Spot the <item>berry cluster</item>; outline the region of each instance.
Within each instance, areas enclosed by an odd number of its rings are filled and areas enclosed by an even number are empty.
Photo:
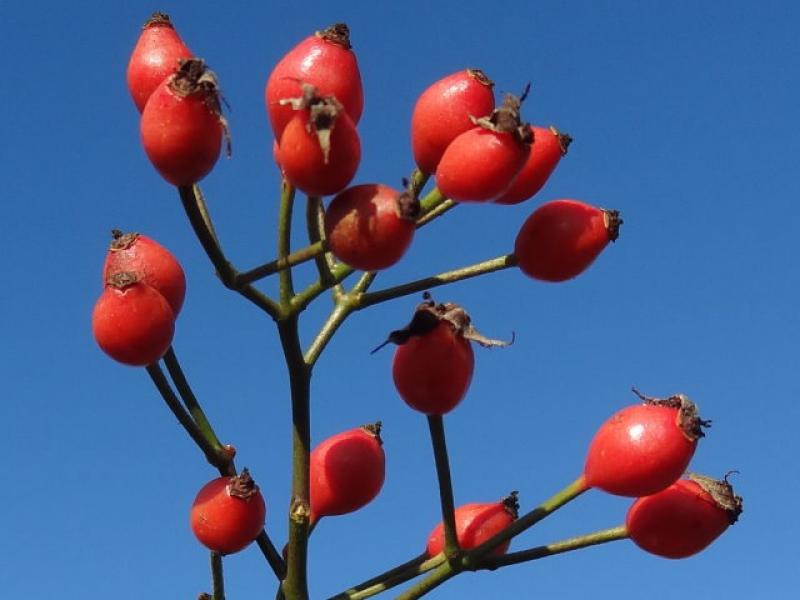
[[[480,69],[465,69],[439,79],[420,94],[411,119],[411,146],[417,167],[400,191],[382,183],[355,183],[362,152],[357,126],[364,109],[363,85],[346,24],[336,24],[301,41],[282,58],[269,75],[265,90],[266,111],[274,134],[273,154],[283,180],[280,255],[275,261],[241,273],[223,255],[197,184],[214,166],[229,135],[216,76],[184,44],[166,15],[157,12],[146,23],[128,64],[127,83],[141,118],[141,140],[149,160],[168,183],[177,186],[190,221],[224,284],[258,305],[277,322],[292,383],[294,455],[289,543],[281,556],[265,533],[265,499],[246,468],[238,475],[233,464],[235,449],[218,441],[170,348],[186,285],[182,268],[168,251],[146,236],[116,232],[103,267],[104,291],[93,312],[93,331],[98,344],[112,358],[128,365],[145,366],[175,415],[221,474],[199,490],[189,515],[192,531],[215,559],[242,550],[256,539],[281,583],[279,598],[307,598],[305,561],[308,536],[322,518],[355,512],[379,495],[387,472],[380,422],[338,433],[310,450],[309,385],[313,364],[348,314],[383,301],[506,267],[518,267],[526,276],[546,282],[562,282],[582,274],[619,233],[620,213],[568,198],[541,203],[521,225],[511,254],[482,264],[372,293],[368,292],[376,274],[400,261],[419,227],[458,204],[515,205],[538,195],[573,140],[556,128],[527,124],[520,114],[530,86],[520,96],[508,95],[496,107],[492,81]],[[480,335],[467,312],[456,303],[434,303],[428,291],[406,326],[389,333],[386,343],[396,344],[391,374],[398,394],[409,407],[428,418],[442,502],[442,520],[429,535],[424,555],[337,596],[365,598],[432,570],[427,579],[405,597],[415,599],[461,571],[496,568],[612,540],[630,538],[645,551],[668,558],[683,558],[704,549],[738,518],[743,503],[727,482],[691,474],[682,478],[709,421],[700,418],[696,405],[681,393],[661,400],[636,393],[642,402],[620,410],[599,427],[588,448],[582,473],[575,481],[541,505],[521,515],[516,491],[500,501],[454,506],[442,419],[463,401],[471,384],[475,359],[472,342],[485,347],[511,344]],[[549,546],[507,553],[513,538],[591,488],[634,499],[624,525]],[[296,318],[317,295],[332,287],[336,308],[306,352],[301,352]],[[297,190],[309,197],[309,246],[293,254],[288,247],[290,208]],[[295,295],[291,267],[313,258],[317,263],[319,282]],[[252,285],[256,280],[279,272],[281,300],[274,301]],[[182,407],[157,364],[163,357],[186,408]],[[356,269],[366,272],[347,294],[341,282]],[[221,596],[221,569],[213,568],[216,598]],[[429,180],[434,188],[420,197]]]

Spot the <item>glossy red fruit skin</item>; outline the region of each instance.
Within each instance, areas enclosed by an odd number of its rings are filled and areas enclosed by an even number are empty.
[[[122,272],[134,272],[141,282],[152,287],[162,294],[169,303],[175,316],[179,314],[185,298],[186,280],[184,272],[180,264],[171,252],[153,239],[137,233],[125,234],[115,231],[115,238],[112,242],[106,256],[103,268],[103,282],[107,281],[110,276]]]
[[[164,355],[170,346],[174,335],[174,314],[167,300],[155,289],[143,283],[136,282],[121,288],[107,285],[94,307],[92,318],[92,329],[96,342],[105,353],[118,362],[133,366],[146,366],[156,362]]]
[[[348,41],[344,43],[325,40],[325,31],[318,32],[302,41],[285,55],[272,70],[265,88],[265,104],[276,140],[281,140],[284,128],[294,115],[291,106],[279,104],[281,100],[302,96],[301,83],[309,84],[317,88],[322,96],[333,95],[340,101],[355,125],[362,115],[364,103],[362,81],[356,57],[349,45],[349,31],[344,27]],[[341,28],[342,24],[337,24],[328,29]]]
[[[411,121],[411,141],[415,162],[423,173],[434,173],[447,146],[459,135],[473,128],[474,124],[469,116],[480,117],[491,113],[495,106],[492,82],[479,70],[465,69],[440,79],[425,90],[419,97],[414,108]]]
[[[616,240],[620,223],[617,211],[607,211],[577,200],[561,199],[546,203],[537,208],[523,224],[516,238],[514,251],[520,270],[530,277],[547,282],[561,282],[576,277],[589,267],[610,241]]]
[[[312,450],[310,457],[310,493],[311,523],[316,522],[320,517],[340,515],[356,511],[367,504],[376,497],[382,487],[385,477],[385,456],[379,434],[380,423],[357,428],[340,433],[328,438]]]
[[[247,547],[263,530],[266,513],[266,504],[260,491],[256,486],[254,492],[245,499],[230,493],[232,477],[220,477],[209,482],[199,491],[193,503],[190,514],[190,526],[197,539],[210,550],[224,554],[235,553]]]
[[[342,112],[337,115],[335,124],[330,135],[330,146],[327,163],[316,133],[308,130],[309,110],[299,110],[286,125],[278,149],[278,162],[286,179],[299,190],[311,196],[325,196],[337,193],[344,189],[354,177],[360,163],[361,153],[360,140],[354,124],[346,112]]]
[[[456,331],[448,321],[442,320],[430,331],[424,335],[411,337],[408,341],[396,348],[392,368],[394,383],[401,397],[412,408],[427,415],[443,415],[454,409],[464,397],[470,384],[474,368],[474,354],[470,342]]]
[[[681,479],[662,491],[636,500],[629,509],[626,518],[626,527],[631,538],[639,547],[648,552],[665,558],[676,559],[684,558],[700,552],[720,536],[731,524],[730,514],[715,501],[713,497],[696,482],[686,479]]]
[[[130,58],[126,74],[127,84],[133,100],[140,114],[143,110],[149,97],[162,81],[176,70],[180,59],[192,57],[192,53],[184,43],[171,23],[168,16],[162,13],[156,13],[145,24]]]
[[[478,546],[506,528],[516,519],[503,501],[488,503],[471,503],[455,508],[456,536],[460,547],[465,550],[470,550]],[[427,541],[426,552],[429,557],[435,556],[444,550],[445,541],[444,526],[441,521],[430,534]],[[512,540],[508,540],[495,548],[490,554],[497,555],[503,555],[508,549]]]
[[[140,125],[140,133],[145,152],[156,169],[167,182],[177,186],[188,186],[200,180],[211,171],[219,157],[223,135],[223,130],[219,116],[209,109],[201,95],[179,96],[168,86],[173,77],[169,77],[160,84],[150,97],[142,114]]]
[[[679,409],[665,406],[649,405],[633,405],[620,410],[601,425],[591,442],[587,453],[584,474],[586,484],[616,495],[632,497],[646,496],[661,491],[681,477],[695,452],[698,440],[691,440],[678,425]]]
[[[499,196],[506,191],[525,163],[530,152],[530,145],[519,143],[512,133],[495,132],[479,126],[475,126],[457,137],[448,145],[441,158],[435,173],[436,185],[444,196],[460,202],[486,202]]]
[[[401,217],[397,203],[400,193],[392,188],[381,184],[363,184],[348,188],[336,196],[331,202],[325,214],[325,233],[330,251],[341,261],[357,269],[368,271],[384,269],[397,263],[410,245],[416,229],[415,220]]]
[[[499,204],[514,205],[529,199],[539,192],[555,169],[561,158],[566,152],[566,147],[556,130],[537,126],[530,126],[534,139],[529,156],[521,170],[507,190],[499,197],[493,201]]]

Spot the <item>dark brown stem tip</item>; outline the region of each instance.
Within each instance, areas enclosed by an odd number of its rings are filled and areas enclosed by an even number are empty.
[[[515,521],[519,515],[519,503],[518,498],[519,492],[515,490],[501,500],[506,510],[513,518]]]
[[[494,87],[494,83],[486,74],[483,70],[475,68],[468,68],[466,70],[469,76],[473,78],[481,84],[488,87]]]
[[[710,495],[716,504],[727,512],[730,525],[736,522],[743,511],[743,498],[735,494],[734,490],[727,478],[732,474],[739,471],[729,471],[721,481],[714,478],[694,473],[687,473],[687,478],[695,482],[705,491]]]
[[[247,468],[244,468],[238,476],[231,477],[227,487],[227,493],[231,496],[246,500],[256,494],[259,490],[259,488],[251,476]]]
[[[624,222],[622,219],[618,210],[614,210],[604,209],[604,217],[609,239],[611,242],[615,242],[619,236],[619,231],[621,226]]]
[[[207,593],[200,593],[198,596],[197,600],[213,600],[213,597]]]
[[[689,441],[694,442],[705,436],[703,429],[711,426],[712,422],[701,418],[699,412],[697,405],[693,402],[684,394],[677,394],[664,398],[658,398],[642,394],[637,388],[633,387],[632,390],[645,404],[660,406],[677,409],[678,413],[676,419],[676,423]]]
[[[383,445],[383,441],[381,437],[382,421],[376,421],[375,423],[367,424],[361,426],[362,431],[363,430],[375,438],[379,445]]]
[[[348,50],[352,48],[350,40],[350,31],[348,26],[344,23],[336,23],[325,29],[316,32],[316,35],[323,40],[336,44]]]
[[[153,26],[168,26],[166,27],[174,28],[170,18],[168,14],[160,11],[156,11],[146,20],[141,29],[146,29]]]

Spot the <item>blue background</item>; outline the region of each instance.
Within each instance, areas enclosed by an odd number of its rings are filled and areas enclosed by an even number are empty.
[[[737,468],[736,486],[746,501],[743,519],[706,552],[680,563],[654,558],[625,541],[497,571],[460,576],[431,595],[440,598],[558,597],[563,598],[785,598],[798,584],[798,302],[798,77],[800,11],[794,2],[529,2],[305,3],[134,2],[26,3],[1,0],[0,65],[3,110],[0,173],[2,180],[2,397],[0,401],[4,467],[0,473],[0,588],[8,598],[191,598],[208,588],[207,552],[191,537],[187,511],[197,489],[215,474],[168,413],[143,370],[118,366],[97,349],[90,333],[90,312],[101,291],[100,270],[111,227],[140,231],[169,247],[183,263],[190,285],[174,348],[219,434],[239,449],[238,465],[250,467],[268,499],[268,531],[279,546],[285,541],[289,450],[286,378],[274,328],[255,308],[221,286],[188,225],[175,193],[152,169],[139,145],[137,117],[123,75],[141,23],[154,9],[168,11],[186,43],[215,69],[231,107],[234,159],[221,161],[203,184],[226,253],[244,270],[274,257],[278,180],[263,103],[263,83],[281,55],[314,30],[340,20],[349,23],[365,86],[366,108],[359,129],[365,154],[356,180],[396,184],[412,170],[407,123],[416,97],[432,81],[466,66],[483,67],[504,93],[534,82],[523,116],[536,124],[556,124],[576,141],[538,199],[516,207],[462,206],[422,231],[400,265],[379,277],[375,289],[507,253],[521,222],[540,201],[566,196],[621,210],[625,221],[620,239],[580,278],[562,285],[537,284],[514,269],[436,290],[436,298],[465,304],[481,331],[492,337],[518,336],[512,348],[480,351],[468,398],[446,421],[457,503],[495,500],[515,488],[527,510],[579,475],[589,438],[607,416],[633,401],[631,384],[655,396],[686,392],[715,423],[694,458],[691,469],[716,476]],[[399,401],[390,378],[391,350],[368,354],[387,332],[408,321],[417,296],[393,301],[351,318],[314,371],[313,442],[365,422],[383,419],[389,474],[379,499],[357,514],[323,521],[311,540],[311,592],[324,598],[418,553],[440,514],[426,421]],[[519,549],[621,523],[630,500],[590,492],[513,543]],[[275,581],[255,547],[225,560],[228,598],[272,597]],[[309,340],[331,306],[326,295],[303,317],[303,339]],[[311,270],[300,269],[299,281],[311,281]]]

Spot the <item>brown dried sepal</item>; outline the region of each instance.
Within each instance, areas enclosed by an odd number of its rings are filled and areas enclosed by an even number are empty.
[[[476,68],[467,68],[466,70],[469,76],[473,78],[481,84],[486,86],[492,88],[494,87],[494,83],[486,74],[483,70]]]
[[[499,340],[488,338],[479,333],[472,323],[469,315],[461,306],[454,303],[435,303],[428,291],[423,294],[424,301],[416,307],[412,320],[404,328],[390,332],[386,341],[372,351],[373,354],[390,342],[401,346],[414,336],[422,336],[430,332],[442,321],[447,321],[458,335],[475,342],[484,347],[505,346],[511,345],[514,340],[513,333],[510,341]]]
[[[112,239],[109,245],[109,250],[115,252],[128,249],[138,238],[140,234],[137,232],[133,232],[125,233],[118,229],[112,229],[111,233]]]
[[[504,497],[501,501],[503,504],[505,509],[512,517],[515,520],[519,517],[519,503],[518,499],[519,491],[512,491],[508,496]]]
[[[207,67],[202,59],[196,57],[179,59],[179,66],[169,83],[169,87],[177,96],[185,98],[191,95],[199,95],[206,106],[217,118],[222,128],[226,143],[226,153],[229,158],[232,152],[231,138],[228,124],[222,113],[222,104],[224,100],[221,94],[217,78],[214,72]]]
[[[382,427],[382,421],[377,421],[374,423],[361,425],[361,429],[363,430],[375,438],[379,445],[383,445],[383,441],[380,434]]]
[[[240,474],[231,478],[226,488],[227,492],[230,496],[238,498],[243,500],[247,500],[256,494],[259,490],[259,488],[251,476],[247,468],[244,468]]]
[[[416,222],[421,213],[421,205],[418,198],[413,192],[410,181],[404,180],[406,190],[398,195],[396,202],[397,214],[403,219]]]
[[[561,155],[564,156],[568,153],[569,145],[573,142],[573,138],[569,135],[565,133],[559,131],[555,126],[551,125],[549,129],[553,135],[557,138],[561,151]]]
[[[499,108],[494,109],[490,115],[480,118],[470,117],[474,124],[497,133],[510,133],[518,143],[530,146],[533,142],[533,133],[529,123],[522,123],[520,115],[521,106],[527,96],[530,88],[529,83],[520,97],[510,94],[506,94],[502,104]]]
[[[136,273],[128,271],[123,271],[110,274],[106,280],[106,284],[117,289],[121,290],[131,286],[139,282],[140,278]]]
[[[658,398],[644,395],[635,387],[631,390],[646,404],[660,406],[677,409],[676,423],[688,440],[694,442],[705,436],[702,428],[711,426],[711,421],[702,419],[699,414],[698,406],[693,402],[684,394],[677,394],[664,398]]]
[[[332,95],[322,96],[317,88],[310,84],[301,82],[301,96],[281,99],[278,104],[291,106],[293,110],[309,110],[309,118],[306,124],[306,130],[316,135],[323,154],[324,164],[328,163],[330,151],[330,139],[338,117],[344,110],[343,105]]]
[[[348,26],[344,23],[336,23],[325,29],[315,32],[316,36],[328,42],[336,44],[348,50],[353,49],[350,40],[350,31]]]
[[[160,11],[156,11],[146,20],[141,29],[146,29],[153,26],[166,26],[170,28],[175,29],[168,14]]]
[[[718,480],[714,478],[694,473],[687,473],[687,478],[695,482],[705,491],[710,495],[716,504],[727,512],[730,524],[734,524],[743,511],[743,500],[741,496],[736,495],[728,479],[731,474],[739,472],[731,471],[724,476],[723,480]]]
[[[620,212],[617,210],[603,209],[604,213],[604,223],[608,233],[609,241],[614,242],[618,239],[620,227],[624,222],[620,216]]]

